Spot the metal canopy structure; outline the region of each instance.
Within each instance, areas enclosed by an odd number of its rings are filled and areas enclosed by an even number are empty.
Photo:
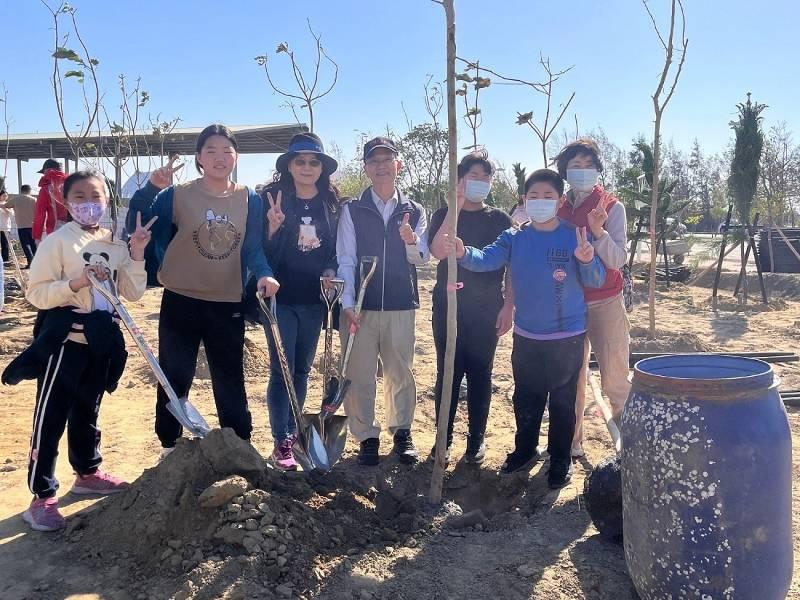
[[[233,126],[229,127],[236,136],[240,154],[279,153],[285,152],[292,135],[309,130],[305,124],[278,124],[273,125]],[[21,161],[52,158],[76,160],[65,133],[56,133],[15,134],[8,137],[7,158]],[[150,130],[139,130],[135,136],[130,136],[131,142],[140,156],[156,155],[161,154],[162,146],[165,152],[176,151],[184,155],[194,154],[196,138],[203,128],[177,128],[167,134],[159,135]],[[102,131],[85,139],[86,143],[101,149],[104,155],[113,157],[114,138],[109,131]],[[96,155],[96,151],[86,151],[89,157]],[[124,153],[120,158],[128,158]]]

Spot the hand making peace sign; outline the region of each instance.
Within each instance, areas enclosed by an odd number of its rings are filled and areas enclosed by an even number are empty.
[[[597,204],[595,208],[588,213],[588,224],[592,233],[595,238],[600,238],[603,234],[603,228],[608,219],[608,215],[605,207],[602,201]]]
[[[280,228],[284,222],[285,218],[285,215],[282,211],[281,205],[282,199],[282,191],[278,190],[275,200],[270,192],[267,192],[267,198],[270,207],[267,212],[266,216],[268,221],[268,237],[271,238]]]
[[[576,232],[577,246],[574,252],[574,254],[578,261],[585,264],[591,262],[594,257],[594,249],[592,245],[588,240],[586,227],[577,227]]]
[[[173,175],[185,165],[182,163],[174,166],[175,161],[180,157],[176,156],[169,160],[167,165],[152,172],[149,179],[150,183],[160,190],[170,186],[173,182]]]
[[[136,212],[136,229],[132,234],[129,241],[130,253],[133,260],[139,261],[144,260],[144,251],[151,238],[151,233],[150,229],[158,218],[157,216],[152,217],[143,227],[141,223],[141,212]]]

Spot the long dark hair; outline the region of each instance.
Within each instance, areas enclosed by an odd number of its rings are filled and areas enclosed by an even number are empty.
[[[337,188],[332,184],[330,178],[332,174],[328,172],[323,162],[321,174],[316,183],[317,190],[323,200],[327,203],[334,214],[338,213],[338,206],[339,194]],[[293,177],[289,171],[289,165],[294,158],[294,155],[290,160],[286,162],[284,167],[276,171],[273,176],[273,182],[268,187],[270,191],[277,189],[281,189],[285,194],[296,195],[296,187]]]
[[[232,131],[227,126],[220,124],[212,124],[203,129],[198,136],[196,143],[196,153],[199,154],[210,137],[217,135],[223,136],[229,140],[234,149],[238,152],[238,143]],[[195,166],[197,171],[202,175],[204,170],[195,157]]]

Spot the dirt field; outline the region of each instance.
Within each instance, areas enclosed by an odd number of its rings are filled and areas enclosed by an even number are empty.
[[[547,490],[544,463],[537,464],[529,475],[501,478],[496,472],[513,443],[511,337],[502,339],[495,364],[495,390],[489,427],[487,461],[479,471],[457,462],[464,450],[465,412],[459,411],[454,452],[444,495],[451,503],[432,511],[417,494],[427,493],[430,465],[406,468],[387,458],[378,469],[363,469],[355,465],[355,445],[350,441],[344,460],[330,475],[317,479],[254,471],[249,483],[258,487],[214,509],[198,507],[196,495],[227,469],[221,457],[258,466],[260,458],[219,435],[202,443],[186,443],[156,470],[159,447],[153,432],[154,379],[131,343],[128,367],[116,394],[105,397],[100,416],[106,469],[135,482],[135,491],[101,502],[64,495],[60,504],[71,526],[57,535],[30,532],[20,517],[31,499],[24,480],[36,385],[31,382],[1,389],[4,407],[0,420],[0,598],[72,598],[91,599],[233,598],[452,599],[470,598],[635,599],[620,546],[602,540],[590,522],[581,494],[586,473],[609,453],[611,445],[601,418],[587,418],[587,457],[577,463],[572,484],[556,493]],[[658,296],[658,341],[646,341],[647,308],[640,302],[632,316],[635,351],[797,350],[800,339],[800,297],[790,285],[768,310],[752,304],[742,310],[726,291],[717,313],[710,311],[708,288],[676,286]],[[417,316],[416,372],[419,401],[413,436],[426,456],[434,438],[432,389],[435,375],[435,357],[430,329],[431,268],[422,277],[423,305]],[[255,426],[253,445],[264,457],[270,453],[271,441],[263,399],[267,378],[264,332],[254,328],[247,333],[247,384]],[[10,289],[5,312],[0,317],[0,370],[28,343],[35,313]],[[160,290],[151,290],[130,309],[155,347]],[[214,414],[208,371],[202,363],[190,397],[212,423]],[[261,547],[247,549],[225,527],[248,529],[250,520],[263,531]],[[486,518],[457,529],[442,524],[459,508],[466,512],[480,507]],[[800,363],[775,365],[784,389],[800,389]],[[794,480],[800,479],[800,415],[789,407],[789,417],[795,441]],[[72,481],[64,442],[57,472],[65,495]],[[320,379],[314,371],[308,406],[319,405]],[[794,515],[800,515],[800,496],[794,487]],[[382,455],[392,446],[388,435],[382,436]],[[800,583],[795,581],[789,597],[800,598]],[[795,535],[795,560],[800,553]]]

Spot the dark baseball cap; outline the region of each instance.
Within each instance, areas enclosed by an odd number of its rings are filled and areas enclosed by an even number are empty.
[[[63,169],[62,164],[60,161],[51,158],[46,160],[43,165],[42,169],[37,172],[41,174],[50,169],[56,169],[60,171]]]
[[[373,151],[379,148],[386,148],[396,155],[398,154],[397,148],[392,140],[387,137],[380,137],[380,136],[372,139],[364,144],[363,158],[366,162],[367,159]]]

